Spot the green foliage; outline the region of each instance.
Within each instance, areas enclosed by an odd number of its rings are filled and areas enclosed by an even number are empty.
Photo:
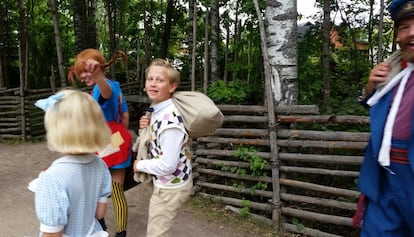
[[[257,155],[257,151],[255,147],[248,148],[243,146],[237,148],[235,153],[235,157],[237,157],[241,160],[249,162],[249,169],[238,167],[231,167],[222,165],[221,168],[222,171],[233,173],[237,174],[243,177],[249,175],[259,177],[266,176],[267,174],[264,170],[267,164],[267,161]],[[258,182],[247,187],[252,194],[256,190],[267,190],[269,184],[262,182]],[[233,183],[233,187],[240,188],[238,189],[246,188],[246,184],[242,182]]]
[[[244,161],[246,161],[250,163],[250,167],[251,175],[256,176],[266,176],[266,171],[265,173],[264,169],[267,164],[267,161],[257,155],[257,151],[255,147],[247,147],[241,146],[236,150],[235,155],[235,156]]]
[[[212,83],[208,88],[208,94],[210,98],[214,101],[219,104],[249,104],[249,98],[253,97],[256,90],[255,85],[250,84],[245,81],[237,80],[230,81],[226,82],[222,80]]]
[[[332,45],[330,56],[331,61],[330,76],[330,97],[329,101],[325,101],[323,94],[324,90],[322,59],[321,50],[323,42],[320,25],[317,24],[310,28],[299,43],[298,59],[299,97],[299,104],[315,104],[319,105],[322,113],[327,114],[344,114],[367,115],[367,110],[356,101],[358,92],[364,85],[371,67],[371,63],[367,51],[358,51],[353,42],[351,35],[355,33],[350,31],[346,26],[339,27],[340,37],[342,46],[336,49]]]
[[[305,225],[303,223],[299,223],[301,222],[296,218],[292,218],[292,224],[294,224],[299,231],[303,231],[305,229]]]
[[[246,218],[250,215],[250,211],[248,207],[244,207],[240,209],[240,216],[244,218]]]
[[[241,217],[246,218],[250,215],[250,211],[249,207],[251,206],[251,201],[247,200],[242,200],[241,204],[242,208],[240,210],[240,215]]]

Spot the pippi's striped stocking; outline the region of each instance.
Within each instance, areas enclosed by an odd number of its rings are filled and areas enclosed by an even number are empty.
[[[127,202],[124,194],[123,185],[120,183],[112,181],[112,191],[111,196],[114,208],[115,217],[116,221],[116,232],[119,233],[125,231],[126,231],[127,223],[128,211]]]

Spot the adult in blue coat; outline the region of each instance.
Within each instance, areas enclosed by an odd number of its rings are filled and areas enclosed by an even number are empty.
[[[364,209],[361,236],[390,236],[394,237],[403,236],[414,236],[414,187],[414,125],[414,119],[413,115],[414,109],[414,49],[414,1],[404,0],[394,0],[388,8],[395,25],[399,50],[392,55],[392,59],[378,64],[371,70],[367,84],[364,89],[361,96],[362,101],[370,107],[371,136],[365,151],[365,157],[361,168],[358,187],[366,204],[362,209]]]

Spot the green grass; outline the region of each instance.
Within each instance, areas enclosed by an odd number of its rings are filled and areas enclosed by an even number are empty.
[[[224,226],[229,227],[233,229],[238,230],[245,235],[240,237],[255,237],[259,236],[264,237],[281,237],[272,228],[272,227],[262,222],[253,219],[249,217],[243,217],[236,213],[229,211],[225,210],[225,205],[221,203],[215,202],[209,199],[198,196],[193,196],[184,206],[185,208],[190,210],[197,216],[202,217],[208,221],[218,223]]]

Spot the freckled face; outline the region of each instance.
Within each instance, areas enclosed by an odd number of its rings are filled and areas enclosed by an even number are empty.
[[[92,86],[96,84],[92,76],[92,73],[87,71],[83,71],[79,73],[79,76],[82,82],[83,82],[88,86]]]
[[[162,102],[170,98],[172,93],[176,90],[177,84],[175,83],[171,83],[167,73],[167,68],[160,66],[151,66],[148,71],[147,74],[145,86],[146,92],[148,96],[154,104]]]
[[[413,62],[414,64],[414,17],[410,17],[400,21],[399,25],[398,23],[397,34],[398,42],[402,52],[403,58],[407,60],[409,62]]]
[[[80,72],[79,73],[80,80],[86,84],[88,86],[92,86],[96,84],[96,82],[95,78],[101,74],[103,74],[103,70],[100,68],[99,63],[98,61],[91,59],[89,59],[85,61],[82,61],[83,70]]]

